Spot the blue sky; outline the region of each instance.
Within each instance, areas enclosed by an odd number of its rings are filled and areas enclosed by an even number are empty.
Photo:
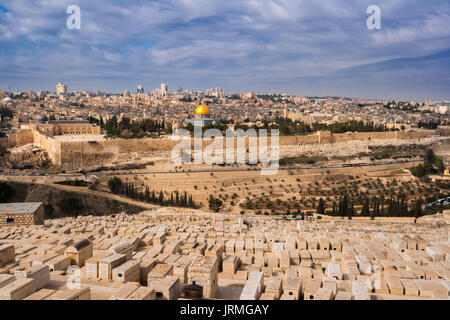
[[[186,89],[205,89],[220,86],[233,92],[282,92],[307,96],[326,95],[409,100],[450,100],[450,2],[446,0],[177,0],[154,1],[147,0],[0,0],[0,89],[7,89],[10,84],[14,90],[38,89],[53,90],[58,81],[69,84],[69,91],[82,89],[121,92],[126,89],[134,91],[139,83],[148,91],[165,81],[173,91],[180,85]],[[366,10],[369,5],[378,5],[381,9],[381,30],[368,30],[366,26],[367,15]],[[81,30],[68,30],[66,8],[74,3],[81,8]]]

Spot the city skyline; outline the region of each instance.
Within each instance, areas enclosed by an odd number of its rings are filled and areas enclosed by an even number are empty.
[[[306,96],[337,96],[414,101],[435,100],[449,100],[450,70],[450,4],[445,1],[434,1],[425,5],[420,1],[377,1],[381,11],[381,30],[368,30],[365,23],[370,15],[365,12],[372,1],[354,1],[339,3],[330,0],[313,3],[306,1],[266,1],[241,3],[236,1],[186,1],[152,2],[130,1],[114,4],[103,2],[75,1],[81,10],[81,30],[69,30],[66,26],[68,1],[37,1],[33,3],[20,0],[9,3],[0,0],[0,32],[3,42],[0,58],[0,89],[16,91],[35,90],[52,90],[57,82],[69,83],[71,91],[90,90],[113,92],[135,89],[137,84],[142,84],[144,88],[158,88],[161,82],[169,83],[171,87],[203,90],[216,87],[222,87],[232,92],[275,92]]]

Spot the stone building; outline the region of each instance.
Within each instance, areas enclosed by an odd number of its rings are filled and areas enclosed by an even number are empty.
[[[211,112],[208,106],[201,104],[196,108],[194,112],[195,114],[195,118],[193,119],[187,119],[185,120],[185,124],[192,124],[195,126],[203,127],[203,126],[214,123],[213,119],[211,117]]]
[[[21,203],[0,203],[0,226],[17,226],[40,225],[44,225],[44,206],[42,202],[25,202]]]
[[[71,264],[76,265],[80,267],[82,267],[85,265],[85,261],[92,257],[93,253],[93,245],[90,240],[86,239],[81,239],[75,242],[65,250],[65,255],[69,257],[71,260]]]
[[[218,287],[218,259],[214,256],[199,256],[190,264],[188,271],[188,285],[196,285],[202,287],[203,291],[203,297],[208,298],[214,298],[216,294]]]
[[[84,120],[48,120],[46,116],[40,115],[35,123],[30,123],[30,129],[33,133],[36,131],[50,136],[70,134],[101,134],[101,128],[96,125]]]

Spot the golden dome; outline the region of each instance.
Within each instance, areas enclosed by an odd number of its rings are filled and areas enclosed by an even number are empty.
[[[208,106],[201,104],[203,105],[199,105],[195,110],[195,114],[198,115],[209,115],[210,113],[210,108],[209,110]]]

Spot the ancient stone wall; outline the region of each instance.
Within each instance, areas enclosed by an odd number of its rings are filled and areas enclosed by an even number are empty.
[[[47,152],[49,157],[53,164],[57,166],[61,166],[62,165],[61,158],[61,142],[57,140],[50,136],[34,131],[34,141],[33,143],[43,149]]]
[[[45,216],[44,207],[43,205],[35,212],[34,217],[34,224],[37,225],[42,225],[44,224]]]
[[[169,139],[112,139],[93,141],[60,141],[51,137],[34,131],[34,143],[47,151],[53,163],[65,170],[74,170],[87,167],[107,165],[119,159],[120,155],[140,154],[150,152],[169,152],[181,141],[173,141]],[[285,136],[279,137],[279,142],[281,146],[335,143],[356,140],[366,140],[393,139],[397,137],[399,139],[406,139],[421,138],[435,134],[435,131],[406,132],[352,132],[340,134],[331,134],[328,132],[318,132],[310,135],[294,136]],[[204,142],[204,146],[208,145],[211,142]],[[270,137],[267,142],[270,147]],[[248,148],[248,140],[245,147]]]
[[[34,139],[32,131],[28,129],[22,129],[14,133],[8,135],[6,145],[8,147],[20,146],[21,145],[33,143]]]
[[[107,165],[117,160],[120,154],[126,154],[157,151],[169,151],[176,145],[176,141],[153,139],[114,139],[110,140],[94,141],[60,142],[60,155],[56,155],[60,159],[57,163],[66,169],[70,170],[85,167]]]
[[[5,226],[26,226],[38,224],[44,224],[44,210],[42,205],[41,208],[34,214],[30,213],[24,214],[8,214],[6,213],[0,214],[0,227]]]

